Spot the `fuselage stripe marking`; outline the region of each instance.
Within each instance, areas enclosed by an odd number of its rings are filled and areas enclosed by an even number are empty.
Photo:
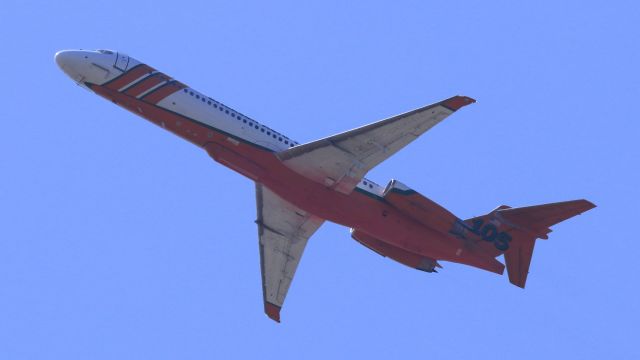
[[[145,74],[151,73],[156,70],[145,64],[141,64],[134,67],[130,70],[121,74],[121,75],[101,85],[113,90],[117,90],[128,84]]]
[[[169,82],[168,80],[165,80],[157,84],[146,90],[137,96],[135,97],[138,99],[140,99],[149,93],[163,86]]]
[[[123,92],[127,90],[131,87],[135,85],[145,79],[157,73],[157,71],[154,71],[150,73],[147,73],[134,80],[128,84],[125,85],[116,91],[120,92]]]
[[[141,100],[152,104],[156,104],[158,103],[167,97],[181,90],[187,86],[175,80],[171,80],[163,86],[156,89],[141,97]]]

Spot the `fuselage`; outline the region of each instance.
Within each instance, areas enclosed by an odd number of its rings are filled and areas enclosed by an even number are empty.
[[[264,186],[296,206],[319,217],[357,230],[402,250],[436,260],[444,260],[468,264],[496,272],[502,272],[501,264],[496,266],[495,255],[469,250],[463,241],[449,233],[449,228],[429,227],[407,216],[386,202],[383,197],[386,188],[364,178],[350,194],[343,194],[305,177],[285,166],[277,156],[278,152],[297,146],[298,142],[199,92],[143,63],[123,54],[106,50],[93,51],[64,51],[56,54],[56,63],[78,84],[205,150],[218,162]]]

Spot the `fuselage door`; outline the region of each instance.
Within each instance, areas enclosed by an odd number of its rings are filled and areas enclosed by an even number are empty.
[[[125,54],[121,53],[117,53],[117,55],[116,62],[114,66],[118,69],[122,71],[126,71],[129,63],[129,56]]]

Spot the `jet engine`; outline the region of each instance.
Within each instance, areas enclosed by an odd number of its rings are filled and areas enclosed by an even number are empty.
[[[379,254],[384,257],[388,257],[406,266],[427,272],[436,272],[435,267],[441,268],[437,261],[433,259],[425,257],[419,254],[410,252],[408,251],[377,239],[367,234],[355,229],[351,229],[351,237],[366,247]]]

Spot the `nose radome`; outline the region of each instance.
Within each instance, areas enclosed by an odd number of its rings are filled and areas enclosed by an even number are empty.
[[[63,68],[64,59],[65,55],[65,51],[63,50],[55,53],[54,58],[55,61],[57,65],[61,68]]]
[[[70,70],[76,65],[80,62],[81,57],[80,51],[72,50],[63,50],[57,52],[54,57],[57,64],[62,70]]]
[[[80,85],[88,83],[100,85],[117,75],[117,71],[113,70],[113,66],[116,60],[117,56],[114,52],[106,50],[99,50],[95,51],[78,49],[76,50],[64,50],[57,52],[54,56],[54,60],[61,70],[75,82]]]
[[[78,83],[84,81],[89,74],[88,70],[89,60],[89,52],[81,50],[64,50],[56,53],[54,57],[55,61],[62,71],[74,81]]]

